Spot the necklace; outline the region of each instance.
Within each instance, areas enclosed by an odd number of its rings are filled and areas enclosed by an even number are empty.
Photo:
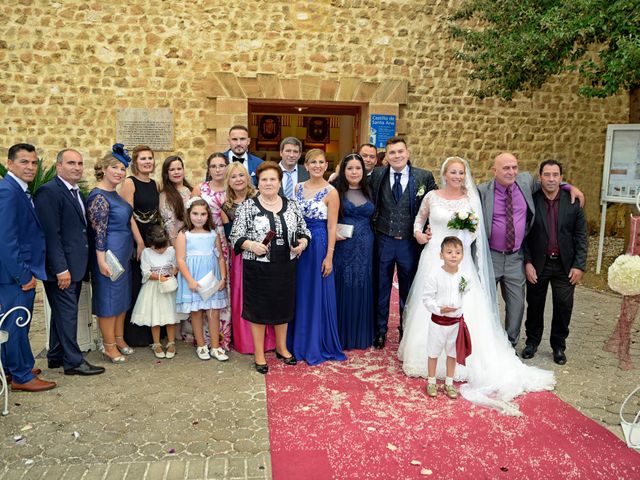
[[[262,204],[269,206],[273,206],[277,204],[279,200],[279,198],[277,195],[273,201],[267,201],[262,194],[259,198]]]

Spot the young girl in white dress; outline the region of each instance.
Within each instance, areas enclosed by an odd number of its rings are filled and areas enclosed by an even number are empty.
[[[151,247],[144,249],[141,255],[142,286],[132,313],[131,322],[137,325],[151,327],[153,342],[151,346],[154,355],[158,358],[173,358],[176,352],[175,343],[175,326],[179,321],[176,316],[175,297],[175,290],[176,280],[174,276],[177,272],[177,266],[174,248],[169,245],[169,239],[163,227],[155,225],[149,229],[147,240]],[[160,326],[166,326],[168,340],[165,353],[160,342]]]
[[[177,311],[181,313],[190,313],[194,336],[196,340],[196,353],[201,360],[209,360],[212,356],[220,361],[228,360],[225,350],[220,347],[219,331],[220,327],[220,311],[228,305],[226,290],[226,263],[221,251],[221,241],[214,226],[208,205],[201,197],[193,197],[186,202],[187,211],[184,230],[179,233],[175,243],[176,254],[179,273],[176,299]],[[208,286],[199,284],[211,272],[214,278],[213,293],[205,299],[200,294],[202,288]],[[208,324],[211,342],[210,349],[205,344],[203,321],[204,314],[208,311]]]

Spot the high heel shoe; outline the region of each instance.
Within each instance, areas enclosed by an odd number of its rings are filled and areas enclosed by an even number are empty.
[[[136,352],[135,351],[134,349],[128,346],[122,347],[118,347],[116,342],[116,346],[119,351],[124,355],[131,355]],[[125,339],[121,336],[116,336],[115,338],[117,343],[117,339],[122,339],[123,343]]]
[[[257,372],[264,375],[268,373],[269,368],[267,364],[262,364],[254,363],[254,366]]]
[[[288,357],[285,357],[282,355],[276,350],[276,358],[283,361],[284,364],[292,366],[297,364],[297,359],[292,355]]]
[[[114,357],[110,356],[106,351],[105,347],[113,347],[117,349],[117,345],[114,343],[106,344],[108,343],[103,343],[103,344],[100,348],[100,350],[102,354],[104,359],[109,361],[114,364],[120,364],[125,362],[127,358],[121,355]]]

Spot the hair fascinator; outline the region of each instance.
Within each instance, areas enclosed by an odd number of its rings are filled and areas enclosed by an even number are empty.
[[[117,143],[112,146],[112,153],[113,157],[120,161],[126,168],[128,167],[130,162],[131,162],[131,158],[129,154],[122,143]]]
[[[187,200],[187,201],[185,205],[185,208],[189,209],[196,201],[205,201],[199,196],[194,196]]]

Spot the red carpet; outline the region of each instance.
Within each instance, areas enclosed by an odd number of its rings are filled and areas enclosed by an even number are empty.
[[[348,352],[348,362],[329,362],[313,368],[303,364],[291,368],[270,359],[270,371],[267,377],[267,396],[273,480],[442,478],[453,479],[485,478],[524,479],[640,479],[640,456],[607,430],[548,392],[524,395],[518,402],[524,415],[520,417],[503,416],[492,410],[474,406],[461,398],[453,402],[442,396],[432,401],[423,392],[425,380],[405,378],[395,357],[398,344],[394,342],[381,352],[375,350]]]

